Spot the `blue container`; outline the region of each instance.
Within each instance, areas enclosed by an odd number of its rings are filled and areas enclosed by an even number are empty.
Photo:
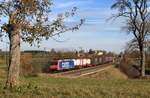
[[[62,69],[67,69],[74,68],[75,67],[74,62],[75,61],[67,60],[66,61],[62,61],[59,63],[59,67],[60,71]]]

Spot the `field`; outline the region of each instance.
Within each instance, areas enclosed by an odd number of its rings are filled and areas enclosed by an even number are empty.
[[[150,97],[150,80],[130,79],[126,79],[128,78],[123,75],[121,75],[115,68],[111,68],[107,70],[90,76],[87,76],[83,78],[78,79],[54,77],[21,77],[21,86],[14,89],[4,89],[4,85],[3,84],[5,83],[6,75],[3,73],[0,74],[0,98],[48,98],[136,98],[146,98]],[[102,76],[108,78],[101,78]],[[110,73],[112,75],[109,77]]]
[[[119,69],[112,67],[114,68],[110,68],[106,70],[93,74],[91,74],[80,78],[93,79],[115,79],[113,80],[118,79],[127,79],[128,77],[128,76],[121,72],[120,71]]]

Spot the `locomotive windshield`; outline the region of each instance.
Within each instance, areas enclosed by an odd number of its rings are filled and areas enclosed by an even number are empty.
[[[57,65],[59,63],[57,62],[51,62],[48,64],[53,65]]]

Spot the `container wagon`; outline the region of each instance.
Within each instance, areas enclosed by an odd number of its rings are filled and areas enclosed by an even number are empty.
[[[83,58],[79,59],[72,59],[72,61],[74,61],[75,68],[79,68],[92,66],[91,61],[91,59],[87,58]]]
[[[100,57],[86,58],[75,58],[71,59],[59,60],[53,60],[49,61],[48,65],[50,70],[59,70],[57,71],[61,70],[75,68],[81,68],[93,66],[102,64],[107,63],[113,62],[114,61],[114,57],[102,57],[98,56]]]

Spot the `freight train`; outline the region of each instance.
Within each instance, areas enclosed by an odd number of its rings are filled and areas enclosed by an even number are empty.
[[[106,63],[112,62],[114,61],[114,57],[96,57],[92,58],[76,58],[66,59],[62,59],[52,60],[48,61],[49,70],[52,71],[56,70],[57,71],[68,69],[79,68],[89,67],[98,65]]]

